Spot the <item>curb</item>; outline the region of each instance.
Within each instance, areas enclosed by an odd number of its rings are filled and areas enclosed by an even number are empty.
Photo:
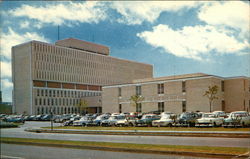
[[[137,153],[158,154],[167,155],[171,154],[172,155],[179,155],[190,156],[207,157],[226,158],[231,158],[235,157],[240,158],[246,158],[250,156],[248,154],[238,155],[238,156],[230,154],[221,154],[213,153],[195,152],[176,151],[170,151],[152,150],[143,150],[139,149],[121,148],[113,148],[98,146],[85,146],[75,145],[57,144],[38,143],[26,142],[7,141],[1,141],[2,143],[11,144],[29,145],[38,146],[58,147],[62,148],[66,148],[85,149],[95,150],[106,151],[124,152]]]
[[[134,136],[138,135],[143,136],[175,136],[194,137],[211,137],[230,138],[250,138],[250,134],[232,133],[210,133],[195,133],[177,132],[179,133],[171,132],[137,132],[139,131],[131,132],[126,132],[108,131],[86,131],[68,130],[60,130],[38,129],[26,129],[24,130],[29,132],[44,133],[56,133],[75,134],[84,134],[103,135],[130,135]]]

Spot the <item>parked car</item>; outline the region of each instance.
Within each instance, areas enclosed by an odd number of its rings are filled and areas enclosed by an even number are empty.
[[[227,117],[227,114],[223,111],[213,111],[215,112],[211,112],[219,117],[227,118],[225,117]]]
[[[120,120],[126,119],[125,118],[125,116],[117,115],[113,116],[110,116],[107,120],[103,120],[101,123],[101,126],[115,126],[117,121]]]
[[[159,120],[156,120],[152,121],[152,126],[159,126],[157,127],[164,126],[173,126],[175,122],[176,114],[171,113],[171,114],[164,115],[163,114]]]
[[[53,117],[53,116],[49,114],[47,115],[43,115],[45,116],[41,117],[41,121],[50,121]]]
[[[81,116],[76,116],[72,118],[70,118],[70,120],[65,121],[63,124],[63,126],[72,126],[74,121],[79,120],[80,120]]]
[[[97,118],[93,120],[92,125],[93,126],[100,126],[102,121],[107,120],[110,116],[110,114],[104,114],[102,115],[101,115],[97,117],[95,117]]]
[[[6,122],[21,123],[24,123],[25,121],[22,117],[18,116],[9,116],[5,118],[2,120]]]
[[[64,115],[57,116],[55,117],[54,122],[59,123],[65,122],[66,121],[73,117],[73,115],[69,114],[62,114]]]
[[[195,126],[215,126],[213,127],[217,126],[221,126],[223,123],[224,118],[223,117],[219,117],[217,114],[213,113],[204,113],[200,119],[197,119]]]
[[[118,120],[117,119],[116,126],[135,126],[135,121],[138,119],[136,117],[132,116],[126,116],[124,119]]]
[[[247,126],[250,126],[250,116],[248,112],[244,111],[234,111],[236,112],[231,112],[228,117],[229,118],[225,118],[224,121],[223,126],[226,127],[235,126],[233,127],[237,126],[241,126],[243,127]]]
[[[152,121],[155,120],[159,120],[160,118],[160,116],[155,114],[146,114],[142,116],[142,118],[135,121],[135,125],[138,126],[152,126]]]
[[[79,120],[73,121],[73,126],[87,126],[92,124],[93,122],[93,117],[89,116],[85,116],[83,117]]]
[[[197,113],[191,112],[184,112],[184,114],[183,112],[177,120],[178,124],[178,125],[183,126],[195,126],[196,120],[197,118],[198,120],[199,116]]]

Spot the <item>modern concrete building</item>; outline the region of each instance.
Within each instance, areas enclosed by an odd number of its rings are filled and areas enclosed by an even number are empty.
[[[56,114],[75,113],[79,112],[78,104],[80,103],[80,100],[87,100],[88,105],[90,112],[101,112],[101,102],[102,86],[126,83],[131,83],[134,79],[153,78],[153,69],[152,65],[136,62],[120,59],[109,56],[109,48],[105,46],[84,41],[71,38],[69,39],[61,40],[56,42],[55,45],[37,41],[32,41],[12,47],[12,75],[14,87],[13,90],[13,112],[17,113],[38,114],[48,114],[52,109]]]
[[[218,98],[212,104],[212,110],[222,110],[228,112],[242,110],[250,111],[250,80],[246,77],[238,77],[226,78],[200,73],[194,73],[196,74],[191,74],[154,78],[150,78],[135,80],[131,84],[112,85],[103,87],[102,100],[102,106],[103,112],[138,112],[161,111],[169,111],[175,113],[181,113],[187,111],[197,111],[206,112],[210,111],[209,102],[207,97],[203,96],[208,87],[211,86],[217,85],[219,89],[216,95]],[[138,95],[145,98],[134,107],[130,99],[134,95]]]

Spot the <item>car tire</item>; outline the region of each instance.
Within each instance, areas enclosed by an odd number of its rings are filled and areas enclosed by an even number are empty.
[[[217,127],[217,125],[215,121],[213,124],[213,127]]]
[[[170,123],[166,126],[170,127],[174,126]]]

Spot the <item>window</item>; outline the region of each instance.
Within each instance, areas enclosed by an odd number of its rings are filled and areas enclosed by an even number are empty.
[[[141,86],[136,86],[136,95],[141,95]]]
[[[37,92],[37,96],[40,96],[39,91],[38,89]]]
[[[137,103],[136,106],[136,112],[137,112],[141,113],[142,111],[142,107],[141,103]]]
[[[157,84],[158,90],[158,94],[164,94],[164,84],[163,83],[161,84]]]
[[[221,91],[224,92],[224,81],[221,81]]]
[[[182,92],[186,92],[186,82],[184,81],[182,81]]]
[[[186,101],[182,101],[182,112],[186,112]]]
[[[45,95],[44,94],[44,92],[43,94],[44,90],[41,90],[41,96]]]
[[[158,102],[158,111],[160,112],[164,112],[164,102]]]
[[[119,113],[122,113],[122,104],[119,104]]]
[[[35,105],[37,105],[37,98],[35,98]]]
[[[118,90],[118,96],[121,97],[121,87],[119,87]]]
[[[222,111],[225,111],[225,102],[226,101],[222,100]]]

